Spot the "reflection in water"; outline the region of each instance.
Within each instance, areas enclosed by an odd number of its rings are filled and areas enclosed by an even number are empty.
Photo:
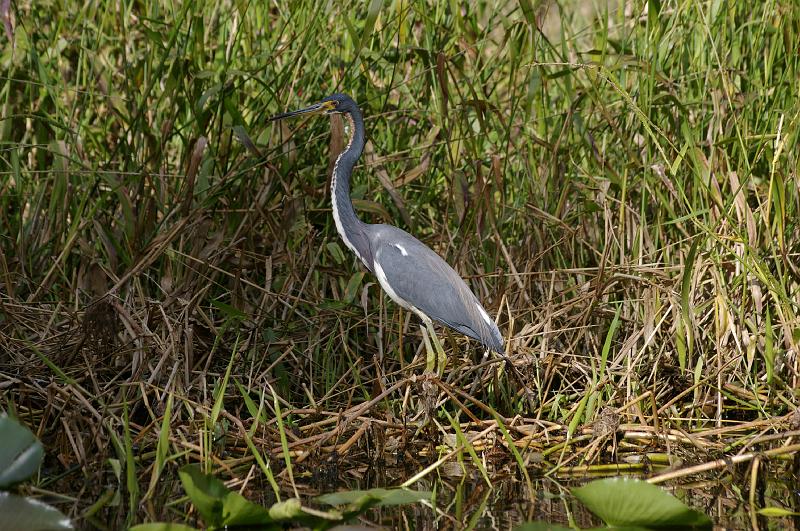
[[[570,489],[600,476],[577,478],[531,478],[532,495],[525,480],[512,463],[486,463],[487,475],[491,488],[477,467],[451,460],[416,482],[412,488],[436,493],[431,504],[373,509],[361,524],[396,529],[509,529],[526,521],[541,520],[560,525],[586,527],[602,525],[600,521],[583,507],[570,493]],[[677,487],[672,492],[689,506],[707,514],[715,521],[715,529],[738,529],[751,528],[755,519],[761,529],[800,529],[800,519],[790,516],[769,519],[750,510],[749,470],[739,467],[732,476],[730,471],[719,477]],[[309,467],[297,482],[303,496],[312,497],[326,492],[398,486],[418,472],[419,468],[351,463],[344,459],[333,465],[333,461]],[[755,510],[765,507],[781,507],[800,513],[800,479],[786,467],[778,464],[771,470],[764,469],[760,475],[762,482],[755,497]]]

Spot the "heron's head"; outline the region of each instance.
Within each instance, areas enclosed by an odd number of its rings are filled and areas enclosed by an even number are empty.
[[[355,102],[347,94],[337,93],[323,99],[318,103],[302,109],[276,115],[270,118],[269,121],[302,115],[325,114],[337,114],[352,113],[358,109]]]

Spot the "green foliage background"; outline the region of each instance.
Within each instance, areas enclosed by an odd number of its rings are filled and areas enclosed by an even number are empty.
[[[596,419],[603,406],[635,405],[621,412],[629,422],[656,422],[692,429],[784,415],[797,407],[800,269],[798,146],[800,8],[795,1],[471,2],[380,1],[340,3],[300,2],[15,2],[0,64],[0,373],[7,389],[0,403],[38,429],[57,470],[79,469],[49,484],[63,490],[78,477],[113,473],[106,460],[115,459],[127,469],[124,491],[134,519],[163,517],[163,504],[142,503],[136,474],[148,473],[167,394],[179,400],[169,424],[174,460],[197,454],[209,465],[238,421],[264,444],[278,439],[273,422],[277,402],[297,429],[310,421],[307,411],[335,412],[365,402],[411,373],[419,341],[413,320],[388,300],[339,242],[329,211],[329,122],[268,123],[267,116],[310,103],[338,90],[351,94],[364,109],[370,142],[355,177],[353,198],[363,219],[400,225],[434,248],[461,272],[500,323],[518,374],[476,377],[469,368],[481,358],[474,345],[448,335],[447,350],[454,356],[446,381],[503,414],[560,423],[571,431]],[[394,420],[407,413],[397,392],[369,414]],[[175,468],[170,481],[144,497],[166,501],[176,488]],[[251,427],[259,409],[273,424],[262,433]],[[71,514],[87,516],[87,503],[79,501]],[[343,136],[335,122],[332,150]],[[89,502],[104,494],[94,487]]]

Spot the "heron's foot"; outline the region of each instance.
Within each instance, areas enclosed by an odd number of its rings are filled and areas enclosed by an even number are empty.
[[[414,384],[419,384],[421,385],[428,382],[433,382],[440,381],[440,377],[434,372],[425,371],[422,373],[417,375],[417,374],[412,375],[409,377],[409,381]]]
[[[415,436],[424,428],[429,425],[434,414],[438,397],[438,387],[437,383],[438,377],[435,373],[423,373],[419,379],[420,385],[419,399],[417,413],[412,420],[417,422],[417,430]]]
[[[409,379],[416,390],[416,412],[410,419],[409,424],[416,425],[415,438],[424,429],[431,424],[434,414],[439,395],[439,383],[440,379],[437,373],[426,371],[421,374],[412,375]]]

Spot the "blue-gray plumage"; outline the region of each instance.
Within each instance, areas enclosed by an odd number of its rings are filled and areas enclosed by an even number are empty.
[[[366,224],[357,218],[350,197],[350,177],[354,167],[364,148],[365,138],[363,119],[360,109],[348,95],[335,94],[308,108],[275,116],[271,120],[304,114],[341,114],[349,121],[350,133],[348,145],[336,159],[332,176],[332,209],[337,230],[345,243],[377,278],[381,286],[395,302],[418,315],[427,324],[436,321],[483,343],[487,347],[503,355],[503,338],[497,326],[459,275],[437,254],[413,236],[394,226],[383,224]]]

